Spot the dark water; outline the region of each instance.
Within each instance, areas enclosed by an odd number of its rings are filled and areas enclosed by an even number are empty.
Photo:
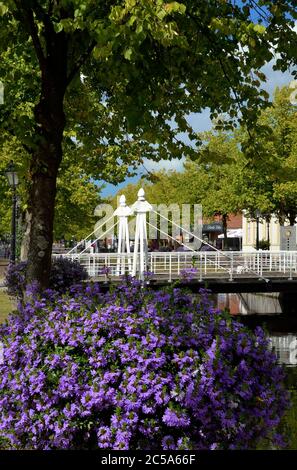
[[[243,293],[241,294],[219,294],[215,295],[215,301],[220,309],[228,309],[233,316],[239,317],[241,322],[253,330],[258,325],[264,327],[268,333],[273,348],[278,358],[279,362],[291,368],[296,368],[297,375],[297,315],[296,311],[297,299],[297,292],[296,295],[296,303],[294,296],[286,297],[286,294],[279,295],[278,293],[261,293],[257,294],[251,293]],[[289,371],[291,376],[293,371]]]

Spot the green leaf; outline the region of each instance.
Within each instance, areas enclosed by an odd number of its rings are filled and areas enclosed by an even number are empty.
[[[62,31],[63,29],[63,23],[61,22],[57,23],[54,23],[54,28],[56,33],[58,33]]]
[[[266,30],[265,26],[259,24],[255,24],[253,30],[254,28],[254,31],[260,34],[264,34]]]
[[[143,25],[142,24],[138,24],[136,29],[136,33],[139,34],[143,31]]]
[[[186,12],[186,7],[185,5],[175,1],[173,2],[167,3],[165,6],[166,11],[169,13],[175,12],[179,12],[183,14]]]
[[[9,10],[7,5],[6,5],[2,2],[0,2],[0,16],[4,16],[8,11]]]
[[[131,60],[132,52],[133,52],[131,48],[127,48],[126,50],[125,48],[124,55],[125,59],[129,61]]]

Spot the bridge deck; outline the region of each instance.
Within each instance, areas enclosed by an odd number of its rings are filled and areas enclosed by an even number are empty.
[[[154,277],[143,283],[153,289],[155,289],[173,284],[173,283],[177,286],[185,286],[193,292],[197,292],[202,288],[207,288],[216,293],[268,292],[286,292],[297,293],[297,276],[291,280],[273,276],[268,281],[251,277],[243,277],[237,278],[232,281],[222,278],[205,278],[201,281],[194,279],[187,281],[182,281],[178,278],[169,281],[164,277]],[[104,290],[109,288],[110,284],[117,284],[121,282],[120,277],[111,277],[107,280],[101,276],[99,277],[93,277],[92,280],[101,284]]]
[[[297,251],[282,251],[276,252],[264,251],[242,252],[217,252],[148,252],[147,265],[151,285],[162,285],[187,278],[193,278],[193,289],[198,289],[202,286],[207,286],[216,292],[248,292],[297,290]],[[117,282],[123,274],[130,272],[133,258],[133,254],[116,255],[118,253],[74,253],[70,255],[62,255],[68,258],[78,260],[86,269],[90,277],[101,282],[108,281]]]

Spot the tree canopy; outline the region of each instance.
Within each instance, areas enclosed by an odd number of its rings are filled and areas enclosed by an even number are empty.
[[[256,144],[257,152],[252,160],[250,154],[242,144],[248,137],[245,125],[233,133],[213,130],[199,134],[202,144],[194,158],[185,160],[183,172],[155,173],[151,182],[144,183],[147,197],[150,202],[158,204],[183,203],[195,204],[200,203],[203,208],[203,215],[210,218],[216,215],[221,215],[226,224],[229,215],[244,210],[251,218],[255,217],[255,211],[259,210],[263,218],[269,219],[273,213],[282,225],[286,221],[293,225],[296,219],[297,207],[297,109],[289,100],[290,91],[289,87],[276,88],[272,106],[261,113],[251,134]],[[140,183],[134,185],[130,185],[122,191],[127,197],[130,203],[132,193],[134,198]]]
[[[254,194],[246,204],[246,208],[252,213],[252,207],[257,208],[264,214],[274,212],[282,225],[287,220],[294,225],[297,213],[297,142],[297,109],[291,102],[290,97],[291,91],[289,87],[275,89],[274,99],[272,107],[262,112],[258,120],[258,126],[251,133],[257,147],[257,157],[246,161],[247,166],[243,183],[243,191],[248,195]],[[241,139],[247,138],[244,134]]]

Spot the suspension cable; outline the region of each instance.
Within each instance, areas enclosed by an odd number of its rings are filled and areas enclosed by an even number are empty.
[[[106,231],[99,237],[92,242],[95,243],[102,237],[112,230],[114,227],[118,225],[119,221],[118,221]],[[90,248],[90,245],[88,248],[87,246],[84,250],[77,254],[73,255],[74,256],[80,257],[84,252]]]
[[[165,232],[151,224],[152,223],[147,222],[148,225],[157,230],[161,233],[172,239],[174,241],[176,241],[173,237],[168,234],[165,233]],[[192,251],[194,253],[198,255],[202,252],[200,252],[186,245],[182,242],[177,242],[180,244],[184,246],[188,249]],[[229,272],[227,268],[224,267],[220,267],[223,269],[228,272]],[[210,259],[209,261],[214,264],[216,262]]]
[[[115,216],[113,215],[107,219],[101,226],[96,228],[86,237],[82,240],[68,252],[67,251],[67,255],[72,253],[73,249],[74,250],[84,242],[92,235],[99,230],[108,222]],[[99,237],[96,241],[101,238]]]
[[[183,231],[205,244],[212,248],[212,250],[213,250],[221,254],[221,251],[212,245],[205,241],[201,239],[194,234],[185,229],[181,226],[177,224],[173,221],[167,218],[161,214],[154,210],[152,210],[152,212],[161,217],[167,221],[171,223]],[[270,280],[264,276],[260,275],[255,271],[249,268],[246,268],[250,273],[255,274],[261,279],[268,283]],[[224,252],[224,256],[225,256],[231,260],[233,259],[231,256]],[[157,230],[159,230],[158,227]]]

